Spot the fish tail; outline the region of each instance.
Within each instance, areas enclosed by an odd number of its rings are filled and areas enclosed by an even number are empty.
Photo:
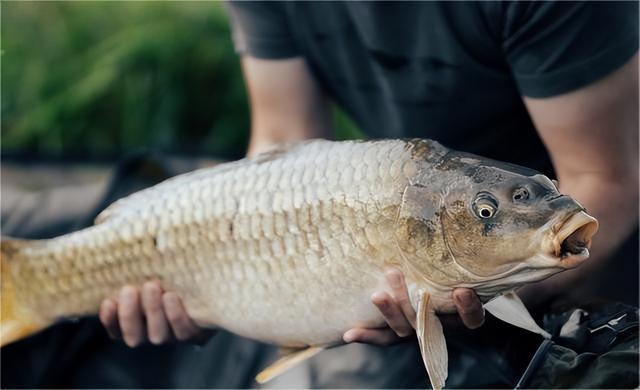
[[[21,251],[26,247],[30,245],[33,241],[8,238],[2,236],[0,244],[0,347],[1,347],[26,337],[40,330],[46,326],[43,322],[33,319],[17,299],[16,292],[18,282],[12,273],[11,268],[22,256]]]

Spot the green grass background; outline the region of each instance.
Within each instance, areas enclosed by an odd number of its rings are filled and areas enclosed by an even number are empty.
[[[113,159],[131,150],[153,149],[175,154],[206,156],[233,159],[243,156],[248,136],[249,114],[239,60],[233,49],[224,4],[219,2],[1,2],[1,125],[3,158],[104,160]],[[361,135],[344,114],[336,110],[337,138],[355,138]]]

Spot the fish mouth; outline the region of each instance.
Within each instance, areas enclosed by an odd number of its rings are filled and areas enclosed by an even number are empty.
[[[556,233],[552,241],[552,255],[559,260],[561,266],[568,269],[576,267],[589,257],[589,249],[591,245],[592,238],[598,230],[598,223],[596,219],[582,210],[570,215],[562,221],[553,226],[552,231]]]

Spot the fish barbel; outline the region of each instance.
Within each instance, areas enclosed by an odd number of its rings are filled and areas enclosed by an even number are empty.
[[[4,345],[35,332],[63,318],[96,314],[103,299],[113,296],[126,284],[139,286],[149,279],[158,279],[166,290],[180,295],[188,313],[201,327],[221,327],[240,335],[281,346],[312,349],[284,359],[258,379],[265,380],[325,347],[340,344],[343,333],[352,327],[378,327],[384,325],[384,318],[371,302],[372,292],[388,290],[383,277],[386,267],[395,266],[404,272],[413,305],[418,314],[417,332],[427,370],[434,387],[443,387],[447,372],[447,354],[442,329],[436,313],[455,311],[450,292],[457,287],[473,287],[490,312],[510,323],[544,334],[512,291],[524,283],[537,281],[583,262],[598,224],[575,200],[560,194],[549,178],[525,168],[453,151],[431,140],[330,141],[314,140],[282,145],[258,156],[181,175],[115,202],[98,216],[93,227],[47,240],[2,239],[1,341]]]

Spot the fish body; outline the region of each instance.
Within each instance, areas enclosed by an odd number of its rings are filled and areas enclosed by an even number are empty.
[[[405,273],[413,305],[423,317],[421,345],[430,340],[424,327],[436,319],[433,313],[454,311],[450,292],[457,287],[473,287],[484,303],[525,283],[542,279],[582,261],[596,222],[573,200],[560,194],[549,179],[530,170],[453,151],[431,140],[331,141],[315,140],[283,145],[261,155],[181,175],[117,201],[100,214],[93,227],[48,240],[2,242],[2,341],[3,345],[63,318],[96,314],[101,301],[127,284],[140,285],[151,278],[160,280],[165,289],[181,295],[187,312],[201,326],[222,327],[240,335],[286,347],[326,346],[340,343],[344,331],[354,327],[380,327],[385,321],[369,299],[375,291],[388,290],[383,277],[386,267],[395,266]],[[570,252],[561,253],[564,240],[575,231],[579,233]]]

